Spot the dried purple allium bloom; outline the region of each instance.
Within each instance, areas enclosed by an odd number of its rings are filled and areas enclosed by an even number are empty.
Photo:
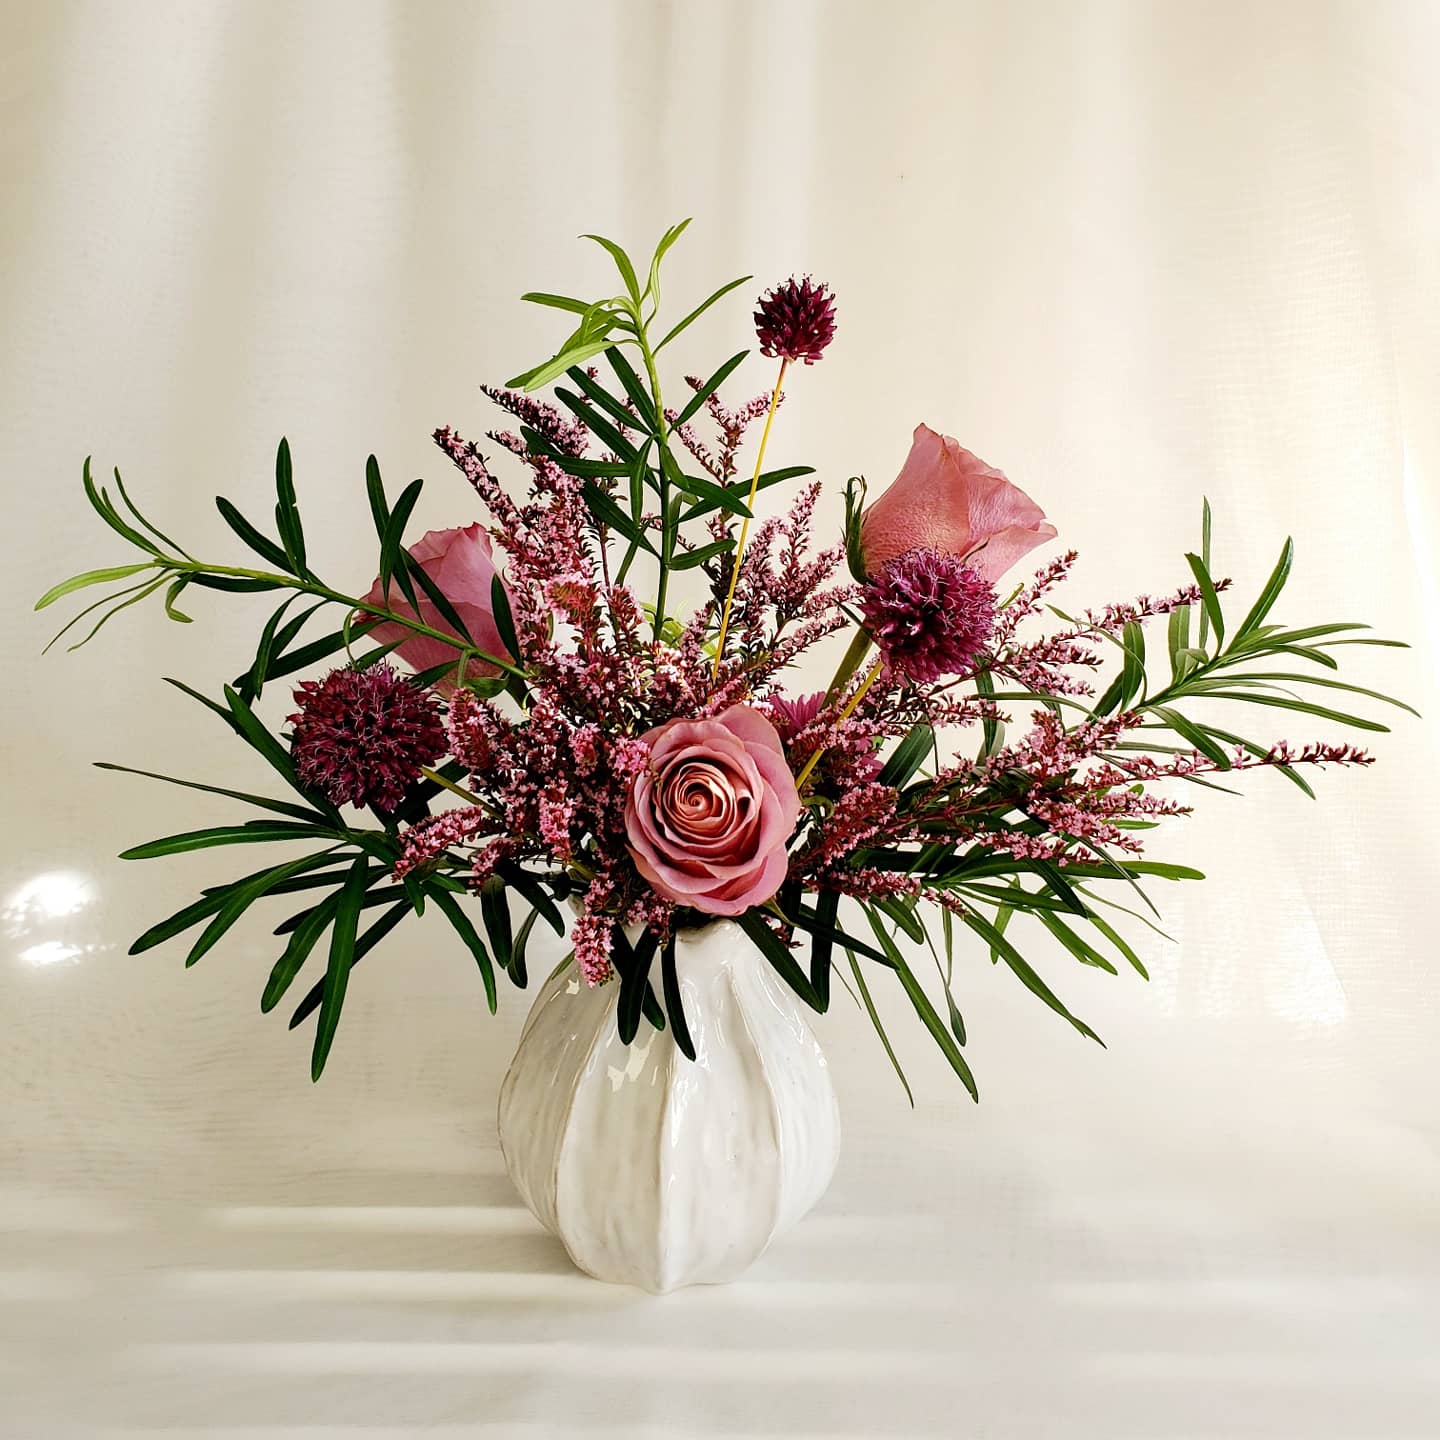
[[[425,765],[445,754],[446,738],[435,699],[382,662],[363,670],[337,669],[319,681],[304,681],[293,693],[300,710],[289,718],[293,729],[291,748],[299,780],[325,794],[333,804],[373,805],[384,811],[395,810]]]
[[[885,564],[866,590],[863,608],[867,630],[880,648],[889,669],[921,684],[964,672],[989,639],[995,623],[996,592],[988,580],[957,557],[921,547],[906,552]]]
[[[836,326],[834,296],[823,283],[816,286],[808,276],[799,282],[793,278],[758,299],[754,321],[763,356],[780,356],[790,361],[803,359],[807,365],[819,359],[833,338]]]

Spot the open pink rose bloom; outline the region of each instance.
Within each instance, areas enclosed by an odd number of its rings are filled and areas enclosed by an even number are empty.
[[[772,898],[787,874],[787,845],[802,808],[775,726],[755,709],[737,704],[712,719],[668,721],[641,737],[650,747],[650,764],[632,786],[625,813],[628,847],[638,871],[662,896],[712,915],[737,915]]]
[[[941,435],[922,423],[915,429],[911,450],[897,479],[861,516],[860,544],[866,570],[872,576],[890,560],[919,547],[959,557],[988,580],[996,581],[1026,553],[1057,536],[1056,528],[1045,519],[1043,511],[1002,473],[965,449],[952,437]]]
[[[494,619],[491,584],[497,572],[492,558],[490,537],[482,523],[475,523],[463,528],[427,531],[409,550],[463,621],[474,646],[490,654],[509,659]],[[369,633],[380,645],[400,640],[396,654],[418,673],[449,662],[459,664],[460,650],[441,640],[414,633],[395,621],[384,621]],[[413,617],[433,629],[456,636],[457,632],[423,591],[416,586],[417,605],[412,607],[394,578],[386,595],[378,578],[362,600],[361,611],[367,606],[381,606],[395,613]],[[466,673],[472,678],[499,674],[496,666],[472,659]],[[453,689],[453,682],[442,682],[436,687],[446,693]]]

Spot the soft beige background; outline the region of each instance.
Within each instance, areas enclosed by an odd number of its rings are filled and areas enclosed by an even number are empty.
[[[273,947],[252,928],[184,975],[174,948],[128,959],[128,940],[235,863],[228,851],[150,867],[111,859],[126,844],[230,814],[225,804],[85,768],[96,757],[239,780],[261,778],[161,673],[211,687],[243,666],[260,610],[237,598],[196,596],[193,627],[132,610],[80,655],[37,658],[48,629],[28,606],[58,576],[121,558],[79,496],[81,459],[116,465],[167,526],[219,558],[234,550],[210,503],[217,490],[263,514],[276,438],[287,432],[322,572],[361,588],[374,571],[360,482],[371,449],[393,484],[426,474],[425,524],[468,522],[469,494],[428,445],[434,424],[485,425],[478,385],[534,362],[557,323],[516,303],[522,289],[607,286],[604,263],[571,237],[595,228],[644,250],[668,221],[696,217],[669,270],[675,302],[747,270],[763,283],[809,269],[839,291],[840,338],[821,366],[799,374],[773,443],[775,461],[812,460],[828,481],[893,475],[919,418],[957,435],[1030,489],[1085,557],[1070,598],[1090,604],[1181,580],[1203,492],[1215,503],[1218,566],[1253,588],[1289,531],[1299,556],[1284,618],[1372,620],[1416,649],[1351,653],[1356,672],[1436,713],[1436,512],[1440,497],[1440,7],[1432,3],[291,3],[7,3],[0,7],[0,480],[4,480],[5,840],[0,853],[0,1434],[267,1437],[455,1435],[1141,1437],[1433,1437],[1440,1414],[1440,1096],[1434,926],[1437,743],[1431,722],[1399,723],[1374,773],[1326,775],[1319,808],[1275,778],[1254,778],[1255,805],[1215,796],[1162,850],[1210,872],[1208,886],[1165,894],[1173,946],[1138,932],[1154,981],[1100,976],[1033,941],[1050,979],[1111,1043],[1087,1046],[975,953],[958,973],[984,1105],[973,1108],[891,994],[884,998],[921,1103],[912,1115],[864,1021],[843,1000],[823,1023],[849,1127],[843,1164],[822,1209],[738,1286],[651,1300],[581,1280],[517,1207],[494,1150],[493,1097],[525,1008],[514,992],[489,1020],[470,960],[426,923],[405,930],[357,973],[326,1082],[309,1086],[306,1042],[256,1008]],[[720,309],[686,362],[699,367],[748,342],[746,305]]]

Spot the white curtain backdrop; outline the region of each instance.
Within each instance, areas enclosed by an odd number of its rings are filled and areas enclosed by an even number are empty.
[[[190,627],[137,607],[78,654],[38,654],[52,627],[29,606],[64,574],[126,560],[82,501],[81,461],[120,471],[160,524],[219,560],[235,553],[211,497],[265,513],[277,438],[288,434],[318,569],[362,590],[375,570],[362,472],[372,450],[392,486],[425,475],[420,527],[475,519],[471,496],[427,439],[440,423],[479,433],[491,416],[478,387],[534,363],[559,337],[559,319],[518,303],[526,288],[600,293],[608,261],[573,237],[595,229],[644,251],[674,219],[695,216],[669,267],[672,305],[753,272],[680,358],[695,369],[749,343],[750,292],[802,271],[839,293],[839,338],[820,365],[795,374],[770,454],[819,466],[832,523],[846,475],[888,481],[922,419],[1006,469],[1083,554],[1069,600],[1088,605],[1182,584],[1208,494],[1219,569],[1253,592],[1289,533],[1298,552],[1284,619],[1369,621],[1414,649],[1344,651],[1352,675],[1436,713],[1440,483],[1440,4],[1269,0],[520,3],[0,0],[0,480],[4,487],[4,834],[0,855],[0,1435],[303,1437],[445,1435],[1134,1437],[1433,1437],[1440,1408],[1440,1011],[1435,998],[1436,726],[1396,712],[1373,772],[1323,774],[1317,806],[1276,776],[1250,776],[1247,801],[1209,794],[1152,852],[1207,871],[1205,886],[1158,886],[1171,942],[1132,927],[1153,979],[1097,974],[1035,938],[1040,968],[1110,1047],[1085,1043],[976,951],[956,966],[983,1103],[973,1107],[894,993],[880,997],[918,1098],[912,1114],[865,1019],[842,996],[821,1024],[848,1126],[842,1165],[823,1207],[737,1286],[652,1300],[583,1280],[516,1204],[495,1150],[494,1099],[528,1000],[512,990],[488,1018],[472,961],[433,923],[407,926],[357,972],[325,1081],[310,1087],[306,1039],[257,1009],[275,941],[252,925],[185,973],[173,946],[128,957],[131,938],[234,869],[234,851],[135,865],[111,858],[139,840],[231,817],[224,802],[88,768],[104,758],[243,787],[264,777],[163,674],[211,689],[246,665],[263,601],[197,595]],[[1251,730],[1306,740],[1326,732],[1277,710]]]

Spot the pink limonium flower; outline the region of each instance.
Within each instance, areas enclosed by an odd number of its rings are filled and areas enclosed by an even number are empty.
[[[461,618],[473,644],[488,654],[511,660],[495,624],[491,586],[497,572],[492,558],[490,536],[479,522],[464,528],[429,531],[409,550]],[[460,650],[442,640],[415,633],[396,621],[383,621],[368,633],[381,644],[399,641],[396,653],[418,673],[449,662],[459,664]],[[458,633],[423,590],[416,586],[416,605],[412,606],[393,577],[387,592],[378,578],[361,602],[361,612],[373,605],[416,619],[432,629],[458,637]],[[495,666],[473,659],[466,672],[473,678],[499,674]],[[454,689],[453,682],[442,682],[439,687],[445,694]]]
[[[860,519],[859,550],[868,576],[891,560],[918,547],[962,558],[987,580],[996,581],[1027,552],[1056,537],[1057,532],[1038,506],[1003,474],[960,446],[957,441],[922,424],[916,427],[910,452],[896,481],[864,511]]]
[[[632,783],[625,811],[628,850],[641,876],[663,897],[712,915],[737,915],[774,897],[785,877],[788,865],[787,846],[802,809],[776,728],[758,710],[737,704],[712,719],[667,721],[640,738],[649,748],[649,762]]]
[[[808,276],[800,281],[792,278],[761,296],[753,317],[762,355],[769,357],[781,357],[788,361],[803,360],[808,366],[819,359],[834,337],[836,325],[834,296],[824,283],[816,284]]]
[[[421,769],[446,753],[446,738],[435,700],[382,662],[362,670],[337,669],[319,681],[305,681],[293,693],[300,710],[289,718],[293,729],[291,749],[300,782],[322,792],[333,804],[373,805],[386,812],[397,808],[409,787],[420,777]]]
[[[920,684],[965,672],[984,647],[994,628],[996,596],[992,583],[976,569],[955,556],[919,546],[883,564],[865,587],[863,610],[867,630],[879,648],[889,669]]]

